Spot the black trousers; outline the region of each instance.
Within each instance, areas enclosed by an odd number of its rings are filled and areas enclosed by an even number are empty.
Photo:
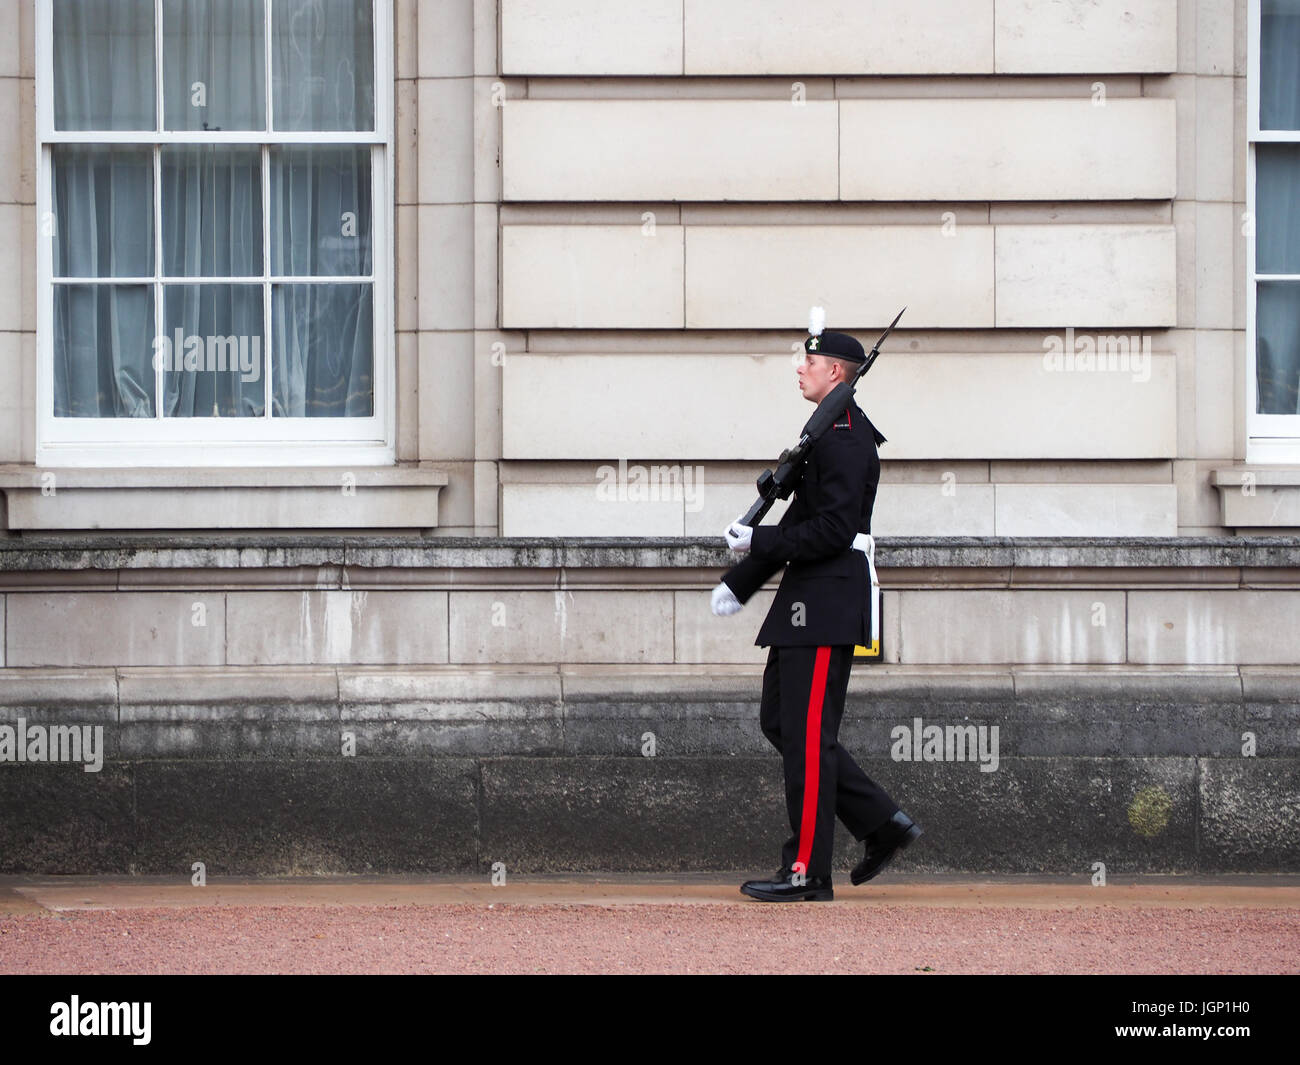
[[[890,820],[899,807],[880,786],[874,783],[837,742],[853,658],[853,647],[771,647],[764,674],[760,716],[763,733],[783,757],[787,808],[793,835],[782,848],[783,869],[802,871],[809,877],[831,874],[834,822],[837,815],[859,842]]]

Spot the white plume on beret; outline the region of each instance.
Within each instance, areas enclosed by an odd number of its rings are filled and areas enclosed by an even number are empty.
[[[825,328],[826,315],[823,307],[815,306],[810,309],[809,328],[809,333],[814,336],[820,336]]]

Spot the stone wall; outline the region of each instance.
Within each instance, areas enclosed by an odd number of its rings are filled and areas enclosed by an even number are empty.
[[[0,729],[102,726],[103,765],[0,762],[0,872],[186,874],[195,860],[215,873],[485,872],[497,861],[513,871],[768,869],[784,832],[779,760],[758,731],[757,704],[765,652],[751,645],[769,590],[733,619],[712,617],[707,597],[729,557],[713,540],[463,540],[208,537],[175,540],[80,538],[0,542],[5,658],[0,674]],[[1094,861],[1114,872],[1296,871],[1300,866],[1300,651],[1291,634],[1300,539],[1239,540],[882,540],[877,553],[885,588],[885,664],[855,667],[841,740],[928,831],[908,863],[917,870],[1090,875]],[[851,864],[854,849],[842,838],[836,853]]]

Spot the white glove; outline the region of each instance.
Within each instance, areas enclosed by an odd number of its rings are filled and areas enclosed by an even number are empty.
[[[871,542],[871,538],[870,534],[859,533],[854,538],[851,547],[864,553],[869,553]]]
[[[725,536],[729,547],[734,553],[743,553],[749,550],[751,546],[753,530],[751,526],[739,524],[739,518],[725,530]]]
[[[730,588],[723,581],[712,592],[711,606],[713,614],[719,616],[730,616],[740,611],[743,607]]]

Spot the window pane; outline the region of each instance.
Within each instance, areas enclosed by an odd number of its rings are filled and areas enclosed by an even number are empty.
[[[160,364],[164,372],[163,411],[166,417],[261,417],[265,410],[264,395],[263,292],[262,285],[171,285],[164,288],[164,335],[157,343]]]
[[[341,131],[374,129],[374,32],[371,0],[276,0],[273,6],[273,104],[275,129],[285,131]]]
[[[372,270],[372,243],[371,150],[365,147],[297,147],[274,150],[271,157],[272,245],[272,273],[281,276],[369,276]]]
[[[57,130],[156,130],[154,8],[153,0],[55,0],[53,9],[54,39],[54,121]]]
[[[1300,55],[1300,0],[1262,0],[1260,45],[1261,49],[1260,129],[1279,130],[1300,130],[1300,71],[1296,60]]]
[[[180,146],[162,149],[163,202],[162,207],[163,261],[167,277],[236,277],[263,275],[262,232],[261,150],[255,147]]]
[[[1259,414],[1300,414],[1300,282],[1260,282],[1257,286],[1257,405]]]
[[[278,417],[369,417],[374,414],[373,389],[373,298],[371,285],[330,284],[326,285],[276,285],[273,290],[273,414]]]
[[[154,415],[154,376],[153,363],[154,306],[152,286],[58,285],[54,286],[54,404],[56,417],[111,418],[146,418]]]
[[[1300,274],[1300,144],[1261,144],[1256,145],[1256,218],[1257,272],[1264,274]]]
[[[163,0],[164,118],[166,130],[265,130],[265,18],[262,0]]]
[[[53,148],[53,200],[55,220],[53,239],[53,269],[56,277],[153,277],[153,151],[135,147],[91,147],[60,145]]]

